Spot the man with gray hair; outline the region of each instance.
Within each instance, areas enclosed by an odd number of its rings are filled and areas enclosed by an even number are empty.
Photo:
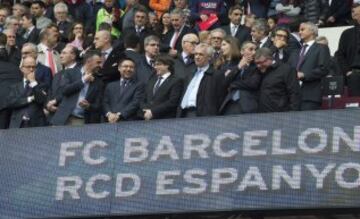
[[[220,52],[222,41],[225,37],[226,36],[226,32],[222,29],[220,28],[216,28],[210,32],[210,43],[214,50],[215,50],[214,52],[213,59],[216,59],[220,54]]]
[[[224,97],[225,93],[225,89],[224,82],[225,76],[219,72],[214,71],[210,64],[210,61],[214,53],[214,49],[207,44],[201,43],[195,47],[195,63],[197,67],[196,71],[187,78],[185,79],[184,94],[182,95],[180,107],[178,111],[178,117],[191,117],[206,116],[217,115],[221,103]]]
[[[260,112],[281,112],[285,111],[298,110],[300,105],[300,96],[299,89],[300,89],[298,81],[297,81],[295,69],[291,68],[291,66],[283,63],[274,63],[273,58],[272,51],[268,48],[259,48],[255,55],[255,64],[256,64],[258,73],[262,74],[263,78],[260,86],[258,110]]]
[[[301,89],[301,110],[315,110],[320,109],[322,101],[321,81],[329,72],[330,57],[330,53],[329,49],[326,45],[322,45],[315,42],[315,40],[318,34],[318,27],[314,23],[306,22],[301,24],[299,30],[299,35],[303,43],[301,51],[293,56],[289,61],[293,67],[295,67],[297,71],[297,76],[300,81]]]
[[[52,73],[50,68],[37,61],[36,63],[35,76],[37,82],[44,85],[45,87],[45,89],[47,89],[51,86],[52,78]],[[23,61],[26,57],[32,57],[37,60],[38,52],[37,47],[35,44],[31,43],[25,43],[22,48],[21,51],[21,56]]]
[[[258,45],[258,48],[262,48],[264,47],[269,48],[272,44],[271,39],[267,36],[269,36],[269,27],[266,20],[264,19],[257,19],[254,24],[251,28],[251,31],[252,41]]]
[[[193,33],[190,33],[183,36],[182,41],[182,51],[180,55],[175,59],[175,73],[178,77],[182,78],[186,78],[189,74],[195,71],[196,67],[194,60],[195,46],[199,43],[199,39],[197,35]]]
[[[189,27],[185,25],[185,15],[182,9],[173,9],[175,10],[171,11],[170,18],[171,20],[172,30],[167,33],[164,37],[164,43],[169,51],[169,55],[173,56],[174,57],[182,52],[182,39],[185,34],[191,33],[195,33],[196,32]]]
[[[68,37],[70,29],[73,23],[69,22],[68,13],[68,8],[66,4],[62,2],[58,2],[54,7],[54,14],[57,26],[59,27],[60,39],[60,41],[65,42],[65,43],[68,42]]]
[[[136,72],[136,76],[138,80],[146,85],[149,80],[151,76],[155,74],[154,66],[155,62],[155,58],[160,54],[159,46],[160,48],[160,40],[157,36],[153,35],[150,35],[144,39],[144,47],[145,53],[141,58],[137,66]]]

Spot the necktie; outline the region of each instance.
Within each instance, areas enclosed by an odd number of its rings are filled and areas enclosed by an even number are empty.
[[[31,95],[31,92],[32,90],[30,86],[30,82],[31,81],[27,80],[25,82],[25,94],[27,97]]]
[[[173,40],[171,44],[171,48],[173,48],[174,49],[176,45],[177,40],[179,36],[179,31],[175,31],[174,34]]]
[[[304,60],[305,54],[306,49],[308,45],[306,44],[304,44],[301,50],[299,58],[296,69],[297,69],[298,72],[299,70],[301,65]]]
[[[231,34],[234,38],[236,34],[237,26],[233,25],[232,27]]]
[[[154,67],[155,63],[155,61],[151,59],[149,62],[151,67]]]
[[[47,51],[47,55],[49,66],[50,70],[51,68],[52,74],[53,76],[56,72],[56,69],[53,55],[53,51],[52,49],[48,49]]]
[[[163,78],[160,76],[155,84],[154,88],[153,89],[153,94],[155,94],[159,88],[161,84],[161,82]]]

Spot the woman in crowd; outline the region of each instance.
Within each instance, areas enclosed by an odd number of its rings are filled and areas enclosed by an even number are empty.
[[[218,70],[223,71],[226,75],[226,71],[230,71],[233,67],[237,65],[240,59],[240,52],[238,43],[237,39],[231,36],[228,36],[223,39],[221,46],[221,53],[219,57],[214,61],[214,68]]]
[[[85,31],[84,26],[81,22],[75,22],[71,28],[70,32],[69,33],[68,39],[70,43],[68,44],[70,44],[77,48],[80,52],[87,48],[87,47],[91,45],[92,41],[92,39],[88,38]]]

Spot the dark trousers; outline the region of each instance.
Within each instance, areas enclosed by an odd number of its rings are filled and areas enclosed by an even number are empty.
[[[302,101],[301,104],[301,111],[316,110],[322,109],[321,108],[321,103],[317,102],[309,101]]]
[[[349,96],[360,96],[360,70],[357,69],[352,71],[352,75],[351,73],[347,78],[347,81],[349,93]]]

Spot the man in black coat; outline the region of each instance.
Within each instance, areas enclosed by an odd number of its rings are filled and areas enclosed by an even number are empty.
[[[326,25],[331,26],[336,26],[347,25],[350,20],[351,10],[351,5],[352,1],[350,0],[332,0],[327,12],[326,21]]]
[[[195,47],[195,62],[197,69],[195,73],[189,76],[185,82],[184,92],[181,99],[180,109],[179,107],[177,117],[189,117],[208,116],[217,115],[225,94],[225,90],[224,75],[219,72],[215,72],[210,65],[210,61],[214,53],[214,49],[207,44],[201,43]]]
[[[12,111],[11,119],[10,124],[10,128],[18,128],[33,127],[44,126],[46,123],[45,115],[44,114],[43,109],[47,96],[45,89],[35,80],[35,76],[36,60],[32,57],[26,57],[22,62],[20,67],[23,74],[23,80],[13,85],[10,89],[10,93],[8,97],[8,106]]]
[[[135,62],[129,58],[125,58],[120,60],[118,66],[118,70],[121,76],[120,80],[109,83],[106,87],[104,93],[103,105],[103,109],[107,122],[112,123],[116,123],[120,121],[128,120],[132,120],[136,118],[136,114],[139,109],[140,103],[144,97],[144,86],[135,76]]]
[[[3,98],[0,98],[0,129],[3,129],[8,128],[10,121],[11,112],[7,107],[8,103],[7,102],[7,98],[5,97],[8,97],[10,92],[10,88],[9,87],[14,84],[21,81],[22,77],[19,67],[9,62],[8,63],[8,58],[6,48],[5,50],[6,39],[6,35],[2,33],[0,33],[0,67],[1,65],[0,72],[0,96]]]
[[[348,86],[350,95],[355,96],[360,96],[360,70],[359,72],[360,66],[360,3],[355,3],[352,8],[352,17],[355,22],[355,26],[351,28],[344,30],[340,38],[337,52],[336,52],[335,56],[337,59],[340,67],[343,74],[346,78],[346,82]]]
[[[154,75],[149,81],[146,87],[145,99],[141,104],[139,113],[140,117],[146,120],[168,118],[176,118],[176,111],[182,94],[183,86],[183,81],[179,78],[174,75],[174,63],[172,59],[168,56],[160,56],[155,59],[156,76]]]
[[[229,9],[228,16],[230,20],[230,21],[229,25],[224,26],[220,27],[225,31],[227,35],[230,35],[238,39],[238,41],[240,46],[246,41],[251,41],[251,35],[250,33],[251,29],[243,25],[241,25],[241,22],[243,14],[243,10],[241,6],[237,5],[235,5]]]
[[[256,52],[255,57],[255,62],[257,66],[257,70],[263,75],[259,93],[259,112],[279,112],[295,110],[299,110],[300,104],[300,89],[298,81],[297,81],[295,69],[291,68],[290,65],[285,64],[281,63],[273,63],[272,52],[267,48],[261,48]]]
[[[100,68],[102,63],[101,55],[96,51],[88,51],[83,58],[83,64],[82,68],[76,68],[68,69],[66,73],[64,73],[64,77],[62,81],[63,85],[63,97],[56,112],[50,122],[53,125],[79,125],[91,123],[99,123],[101,118],[101,103],[103,84],[101,79],[96,76],[97,72]]]
[[[299,34],[303,44],[301,51],[290,58],[289,62],[292,66],[296,68],[297,72],[297,77],[300,81],[301,87],[301,110],[317,110],[321,108],[322,98],[321,82],[324,77],[329,74],[330,54],[329,48],[325,45],[322,45],[315,42],[315,39],[318,34],[318,27],[314,24],[310,22],[301,23],[300,27]]]

